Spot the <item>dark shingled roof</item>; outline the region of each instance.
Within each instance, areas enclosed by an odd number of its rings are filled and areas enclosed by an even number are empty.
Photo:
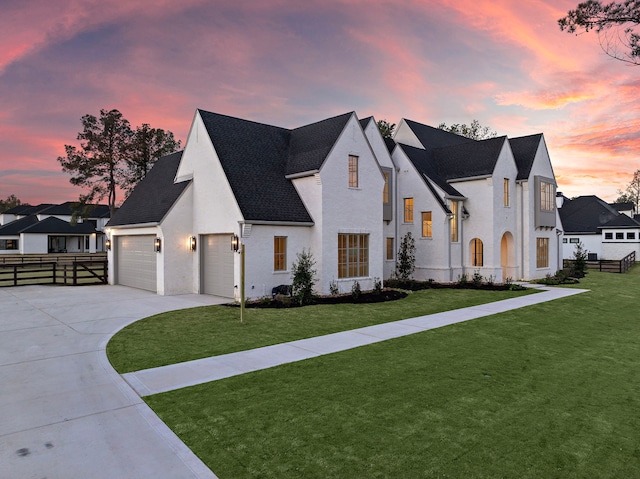
[[[23,218],[17,219],[2,226],[0,226],[0,236],[11,235],[18,235],[26,228],[33,225],[39,221],[35,215],[30,215]]]
[[[361,126],[363,130],[367,127],[368,123],[373,119],[373,116],[370,116],[359,120]]]
[[[461,193],[443,179],[439,174],[435,167],[435,163],[430,158],[430,153],[425,150],[402,144],[397,144],[405,153],[408,158],[420,174],[427,177],[450,196],[465,197]]]
[[[263,221],[305,223],[314,223],[288,175],[319,170],[353,113],[349,113],[291,130],[200,110],[199,111],[243,216],[246,221]]]
[[[466,143],[474,143],[474,140],[437,128],[422,124],[411,120],[405,119],[406,124],[410,127],[422,145],[427,149],[439,148]]]
[[[158,159],[149,172],[138,184],[122,205],[115,213],[108,223],[108,226],[118,226],[134,224],[159,223],[165,216],[169,210],[191,181],[174,183],[175,176],[182,156],[182,152],[177,152]]]
[[[635,209],[635,206],[633,202],[623,202],[619,203],[609,203],[609,205],[618,211],[631,211]]]
[[[532,135],[509,139],[509,142],[515,159],[518,170],[517,180],[527,180],[529,177],[536,153],[542,139],[543,134],[535,134]]]
[[[54,204],[41,204],[36,206],[24,205],[20,205],[5,211],[3,213],[18,215],[25,216],[33,214],[37,214],[50,207],[55,206]]]
[[[38,214],[55,215],[67,215],[71,216],[76,210],[74,207],[75,202],[68,201],[59,205],[52,205],[39,211]],[[88,216],[90,218],[103,218],[109,216],[109,206],[97,204],[98,205],[86,205],[90,208]],[[82,208],[78,208],[79,213]]]
[[[599,228],[636,228],[640,227],[640,223],[628,216],[624,214],[620,214],[616,217]]]
[[[339,136],[344,129],[353,112],[345,114],[291,130],[291,134],[289,148],[289,154],[287,163],[286,174],[289,175],[311,171],[319,170]]]
[[[506,136],[504,137],[495,138],[479,141],[474,141],[446,147],[434,149],[433,154],[437,173],[445,180],[450,180],[488,175],[492,175],[498,158],[506,140]]]
[[[387,137],[384,137],[383,139],[389,153],[390,154],[392,153],[396,145],[395,141],[391,138]]]
[[[574,199],[565,199],[562,207],[558,209],[565,234],[591,233],[598,234],[598,228],[608,223],[621,214],[595,195],[588,196],[581,196]]]
[[[21,232],[26,233],[39,233],[60,234],[79,235],[95,233],[96,231],[94,227],[91,223],[79,223],[74,226],[68,222],[52,216],[44,219],[26,228]]]

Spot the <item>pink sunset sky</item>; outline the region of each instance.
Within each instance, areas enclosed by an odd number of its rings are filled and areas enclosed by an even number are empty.
[[[12,194],[31,204],[75,200],[82,191],[69,183],[69,175],[62,172],[56,157],[64,154],[64,144],[75,144],[83,114],[99,115],[100,109],[119,109],[134,127],[143,123],[170,130],[184,142],[196,108],[285,127],[295,127],[353,110],[362,118],[371,115],[397,124],[403,117],[435,126],[441,123],[470,123],[474,118],[501,134],[513,137],[544,132],[560,191],[569,196],[593,194],[612,202],[640,167],[640,67],[633,67],[605,56],[594,33],[573,36],[560,31],[556,21],[577,5],[578,0],[445,0],[441,1],[305,0],[214,1],[206,0],[103,1],[61,0],[4,0],[0,27],[0,199]]]

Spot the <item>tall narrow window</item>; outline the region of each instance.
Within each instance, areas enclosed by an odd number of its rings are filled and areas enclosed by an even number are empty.
[[[281,236],[274,236],[274,271],[286,271],[286,249],[287,237]]]
[[[475,238],[471,240],[471,260],[472,266],[476,266],[478,267],[483,266],[483,243],[479,238]]]
[[[353,155],[349,155],[348,165],[349,187],[356,188],[358,187],[358,156]]]
[[[536,238],[536,268],[545,268],[549,266],[549,238]]]
[[[541,180],[540,185],[540,209],[543,211],[554,211],[554,189],[552,184]]]
[[[394,258],[394,238],[392,237],[387,237],[386,240],[386,259],[389,260],[393,260]]]
[[[509,180],[508,178],[504,178],[503,190],[504,202],[504,206],[507,207],[510,205],[509,188]]]
[[[458,242],[458,231],[459,201],[452,200],[450,205],[450,209],[452,214],[451,220],[451,242]]]
[[[414,220],[413,215],[413,211],[414,203],[413,198],[405,198],[404,201],[404,223],[413,223]]]
[[[422,237],[426,237],[431,238],[432,236],[432,213],[433,212],[430,211],[426,212],[422,212]]]
[[[368,276],[369,272],[368,265],[368,246],[369,234],[338,234],[338,278],[362,277]]]
[[[390,202],[389,185],[390,177],[389,173],[384,173],[384,178],[383,199],[383,203],[387,204],[388,203]]]

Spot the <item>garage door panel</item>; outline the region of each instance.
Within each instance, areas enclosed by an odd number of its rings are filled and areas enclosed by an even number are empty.
[[[203,235],[201,240],[202,248],[202,291],[207,294],[231,298],[234,298],[234,254],[230,247],[229,234],[218,234],[216,235]]]
[[[116,236],[117,274],[117,283],[123,285],[151,291],[157,291],[157,273],[156,269],[157,255],[154,247],[155,235],[129,235],[129,236]]]

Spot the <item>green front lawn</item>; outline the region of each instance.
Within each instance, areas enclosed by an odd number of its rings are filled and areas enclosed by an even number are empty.
[[[592,272],[578,285],[591,292],[380,343],[146,398],[151,407],[221,479],[242,478],[617,478],[640,477],[640,316],[638,302],[640,287],[640,266],[623,275]],[[434,291],[434,302],[442,291]]]
[[[536,291],[493,291],[438,289],[412,293],[405,299],[385,303],[365,304],[318,305],[301,308],[279,309],[246,309],[243,324],[239,321],[240,309],[223,306],[209,306],[164,313],[141,320],[128,326],[114,336],[108,344],[107,351],[109,359],[116,370],[123,373],[260,347],[387,322],[496,301],[532,293]]]

